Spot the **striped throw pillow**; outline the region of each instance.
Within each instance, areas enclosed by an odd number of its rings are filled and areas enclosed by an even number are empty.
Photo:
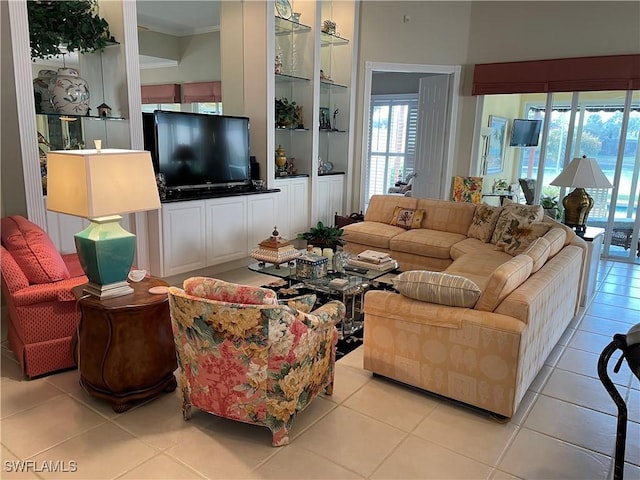
[[[438,272],[416,270],[401,273],[393,281],[394,286],[402,295],[416,300],[450,306],[472,308],[480,296],[481,290],[473,281],[462,276]]]

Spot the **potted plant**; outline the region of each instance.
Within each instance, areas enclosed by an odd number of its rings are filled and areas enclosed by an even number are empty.
[[[61,54],[61,46],[69,52],[77,50],[81,53],[97,51],[101,51],[110,43],[117,43],[114,38],[110,35],[108,22],[97,14],[97,0],[71,0],[59,1],[29,0],[27,4],[30,38],[31,55],[32,59],[41,58],[50,58]]]
[[[540,203],[544,210],[545,215],[547,215],[554,219],[554,220],[558,218],[559,211],[559,207],[558,200],[556,196],[542,196],[540,202]]]
[[[336,252],[337,246],[344,246],[345,242],[342,238],[344,231],[340,228],[324,225],[320,220],[315,227],[311,227],[309,231],[298,235],[297,238],[301,240],[306,240],[308,244],[312,245],[315,247],[326,248],[330,248]]]
[[[286,97],[280,99],[276,99],[275,104],[275,120],[278,127],[287,128],[298,123],[298,114],[297,105],[295,101],[290,102]]]

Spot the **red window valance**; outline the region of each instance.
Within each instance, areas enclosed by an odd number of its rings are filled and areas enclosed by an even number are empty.
[[[178,84],[162,84],[158,85],[141,85],[142,101],[143,104],[172,103],[181,103],[181,86]]]
[[[475,65],[472,95],[527,93],[621,90],[631,90],[640,89],[640,54],[573,58],[482,64]]]
[[[221,81],[215,81],[213,82],[205,82],[189,83],[183,84],[184,103],[203,102],[221,102],[222,100]]]

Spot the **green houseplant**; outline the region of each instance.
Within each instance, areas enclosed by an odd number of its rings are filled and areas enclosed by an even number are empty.
[[[109,31],[109,23],[97,14],[97,0],[71,0],[59,1],[29,0],[27,6],[29,24],[31,56],[33,59],[55,57],[61,53],[60,46],[69,51],[90,52],[103,50],[110,43],[117,43]]]
[[[298,109],[295,101],[290,101],[285,97],[275,100],[275,120],[278,127],[289,127],[298,123]]]
[[[311,227],[309,231],[298,235],[297,238],[301,240],[306,240],[308,244],[315,246],[313,247],[330,248],[336,250],[338,246],[344,246],[345,242],[342,238],[344,231],[340,228],[324,225],[320,220],[315,227]]]
[[[559,207],[558,198],[555,196],[542,196],[540,200],[540,205],[543,207],[545,214],[549,216],[554,219],[557,219],[559,215]]]

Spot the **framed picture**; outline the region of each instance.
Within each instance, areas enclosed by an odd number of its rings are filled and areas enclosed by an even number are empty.
[[[499,116],[489,115],[489,125],[492,129],[491,135],[488,139],[487,157],[486,158],[484,174],[494,174],[501,173],[503,170],[504,155],[506,143],[506,139],[508,119]]]

